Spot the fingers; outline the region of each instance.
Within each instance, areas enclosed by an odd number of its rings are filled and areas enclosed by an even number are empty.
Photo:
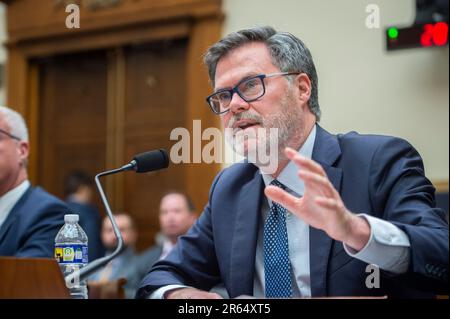
[[[296,164],[299,169],[298,176],[305,181],[305,187],[308,187],[322,194],[324,194],[330,197],[338,197],[339,195],[329,180],[324,170],[321,165],[312,160],[298,154],[298,152],[291,148],[287,147],[285,151],[286,156]]]
[[[325,177],[327,176],[321,165],[312,160],[305,157],[299,154],[298,152],[291,148],[287,147],[285,151],[286,156],[295,163],[298,167],[299,168],[310,171]]]
[[[282,189],[276,186],[267,186],[265,189],[265,195],[275,202],[278,203],[288,210],[292,212],[297,212],[299,208],[299,206],[301,202],[301,198],[298,198],[288,193]]]
[[[340,202],[333,198],[321,197],[317,197],[314,199],[317,205],[326,209],[333,210],[337,210],[341,208]]]
[[[305,191],[308,190],[314,191],[316,193],[322,194],[328,197],[335,197],[336,194],[333,186],[328,179],[328,178],[308,171],[300,170],[297,175],[305,182]]]

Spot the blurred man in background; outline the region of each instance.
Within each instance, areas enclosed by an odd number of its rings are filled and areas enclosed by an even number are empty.
[[[159,213],[159,218],[161,231],[156,237],[156,245],[141,254],[141,263],[144,268],[144,275],[150,270],[154,263],[167,257],[176,244],[179,237],[185,234],[196,220],[195,207],[190,197],[185,193],[173,191],[166,194],[161,198]]]
[[[71,212],[63,202],[39,187],[32,187],[28,179],[27,164],[29,153],[28,131],[23,118],[18,112],[0,105],[0,256],[31,257],[41,257],[52,258],[54,254],[54,240],[57,233],[64,223],[64,215]]]
[[[94,191],[92,178],[86,173],[82,171],[76,170],[69,173],[64,180],[64,191],[66,203],[73,211],[79,215],[79,223],[88,237],[88,255],[89,261],[92,261],[103,256],[105,252],[100,237],[100,228],[101,218],[98,209],[93,204],[93,199]]]
[[[135,252],[135,245],[137,240],[138,234],[131,216],[125,213],[121,213],[113,215],[123,238],[124,244],[124,248],[120,255],[119,255],[111,261],[103,268],[92,275],[89,279],[90,281],[105,282],[121,278],[125,278],[128,282],[124,285],[126,298],[133,298],[139,282],[142,278],[142,275],[136,270],[137,260],[137,256]],[[110,255],[115,249],[117,245],[117,239],[114,233],[112,225],[108,217],[104,217],[101,232],[101,239],[106,251],[106,255]]]

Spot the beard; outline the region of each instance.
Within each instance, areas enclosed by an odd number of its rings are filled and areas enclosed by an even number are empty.
[[[285,94],[281,100],[278,107],[279,111],[264,117],[257,113],[251,110],[244,113],[239,113],[232,117],[229,122],[225,134],[226,140],[235,152],[265,171],[269,173],[274,173],[280,161],[285,160],[284,149],[294,140],[301,138],[301,134],[303,126],[302,110],[296,106],[294,98],[288,87]],[[245,130],[239,129],[232,129],[233,125],[239,120],[248,120],[259,124],[261,128],[253,128]]]

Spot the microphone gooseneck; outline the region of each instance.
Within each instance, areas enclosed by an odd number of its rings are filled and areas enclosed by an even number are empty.
[[[118,226],[114,218],[108,201],[100,182],[100,177],[106,176],[130,170],[135,170],[137,173],[153,171],[168,167],[169,163],[167,152],[163,149],[156,150],[147,152],[136,155],[131,162],[119,168],[99,173],[95,177],[95,182],[110,221],[113,227],[114,234],[116,235],[118,243],[116,248],[112,254],[95,260],[90,263],[85,267],[66,276],[66,282],[73,282],[75,278],[81,281],[85,279],[101,267],[106,264],[120,254],[124,248],[123,239]]]

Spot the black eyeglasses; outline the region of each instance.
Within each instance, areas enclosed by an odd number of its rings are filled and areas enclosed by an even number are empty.
[[[0,129],[0,133],[1,133],[9,137],[18,141],[20,141],[22,140],[18,137],[14,135],[13,135],[6,131],[2,129]]]
[[[219,115],[225,113],[229,110],[229,106],[233,97],[233,94],[236,93],[246,102],[251,102],[257,100],[265,94],[265,88],[264,79],[277,76],[296,75],[301,73],[299,72],[283,72],[279,73],[267,74],[262,74],[241,80],[236,86],[230,89],[222,89],[212,94],[205,99],[209,105],[214,113]]]

